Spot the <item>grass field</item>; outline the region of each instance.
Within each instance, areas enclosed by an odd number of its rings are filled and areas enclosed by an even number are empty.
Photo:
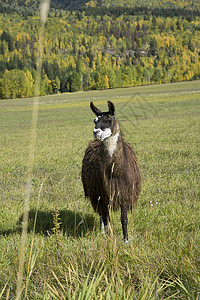
[[[200,299],[200,150],[200,81],[191,82],[102,91],[93,91],[40,97],[39,114],[31,197],[22,299],[122,299]],[[89,108],[89,102],[93,101],[101,110],[107,110],[107,100],[113,101],[116,107],[116,113],[126,140],[131,143],[136,151],[142,174],[143,188],[137,207],[129,217],[128,226],[130,241],[126,246],[122,239],[122,233],[119,212],[111,213],[111,229],[108,237],[101,235],[98,216],[94,213],[90,204],[84,197],[80,175],[82,160],[86,146],[92,138],[93,122],[94,116]],[[0,299],[15,299],[19,254],[21,235],[29,150],[31,139],[30,132],[32,113],[32,99],[27,99],[18,100],[5,100],[0,102],[0,143],[1,147],[0,170]],[[37,220],[34,233],[34,222],[37,211]]]

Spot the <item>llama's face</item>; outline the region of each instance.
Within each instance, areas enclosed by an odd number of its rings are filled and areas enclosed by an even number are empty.
[[[93,131],[94,138],[99,139],[97,140],[103,141],[108,138],[113,134],[115,125],[115,108],[113,103],[109,101],[108,100],[108,105],[109,111],[107,112],[101,112],[91,101],[90,106],[95,115],[97,116],[94,121],[95,125],[95,127]]]
[[[102,114],[96,117],[94,121],[95,125],[95,127],[93,131],[94,138],[95,138],[101,141],[105,141],[104,140],[112,135],[113,127],[113,117],[108,114],[106,114],[102,113]]]

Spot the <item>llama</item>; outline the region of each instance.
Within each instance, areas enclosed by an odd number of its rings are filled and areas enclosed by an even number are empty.
[[[85,197],[89,197],[94,210],[100,215],[100,221],[101,229],[107,233],[109,221],[110,221],[109,212],[110,209],[116,210],[121,208],[121,221],[124,239],[126,241],[128,241],[127,225],[128,221],[127,215],[129,208],[133,208],[137,202],[141,189],[141,177],[140,172],[136,158],[136,154],[128,143],[124,142],[120,131],[119,124],[115,117],[115,108],[112,102],[108,101],[109,112],[101,112],[91,101],[90,107],[96,116],[95,121],[94,119],[95,126],[93,133],[95,139],[89,143],[84,156],[82,164],[82,179],[85,195]]]

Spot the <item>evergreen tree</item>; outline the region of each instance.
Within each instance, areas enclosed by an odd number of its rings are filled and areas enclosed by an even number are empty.
[[[75,70],[74,70],[71,75],[70,78],[70,89],[72,92],[76,92],[81,90],[81,77],[80,73],[79,73]]]
[[[8,32],[4,31],[3,32],[1,36],[1,41],[5,41],[7,42],[9,51],[13,51],[14,49],[14,44],[12,35]]]

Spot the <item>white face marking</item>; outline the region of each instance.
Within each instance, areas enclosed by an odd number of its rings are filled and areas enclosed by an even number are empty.
[[[93,131],[94,137],[101,141],[103,141],[107,138],[111,136],[112,133],[110,128],[106,128],[105,130],[98,129],[94,129]]]
[[[105,144],[107,148],[109,155],[112,157],[116,149],[117,145],[118,138],[119,136],[119,132],[118,132],[113,136],[112,136],[104,141]]]
[[[101,116],[97,116],[99,117],[96,117],[95,121],[97,122],[99,119],[100,117],[101,119]]]

